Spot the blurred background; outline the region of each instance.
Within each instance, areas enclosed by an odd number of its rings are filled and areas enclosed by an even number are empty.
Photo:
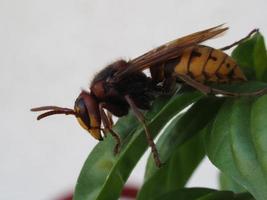
[[[229,44],[241,38],[254,28],[260,28],[263,35],[267,36],[267,0],[246,1],[238,0],[234,1],[226,0],[222,1],[206,0],[166,0],[162,1],[148,0],[55,0],[0,0],[0,101],[1,105],[0,118],[1,129],[0,150],[0,199],[43,200],[59,199],[69,194],[73,191],[80,170],[87,156],[97,142],[83,130],[79,126],[75,119],[70,116],[55,116],[39,122],[35,121],[36,115],[28,110],[32,107],[46,105],[54,105],[72,107],[75,99],[83,87],[85,90],[96,73],[108,64],[120,58],[128,59],[133,58],[161,44],[178,37],[226,22],[230,29],[223,37],[207,42],[214,47],[221,47]],[[217,171],[206,158],[189,182],[187,186],[199,186],[217,188]],[[129,179],[129,185],[138,186],[142,183],[145,163],[148,153],[146,153]]]

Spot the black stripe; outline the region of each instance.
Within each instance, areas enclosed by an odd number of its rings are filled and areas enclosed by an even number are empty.
[[[214,49],[210,47],[206,47],[210,49],[210,51],[206,61],[204,64],[203,68],[202,69],[202,73],[204,76],[206,80],[208,77],[208,75],[205,71],[206,66],[208,62],[211,57],[211,55],[214,50]]]
[[[233,80],[235,74],[234,71],[238,66],[236,63],[235,65],[230,71],[227,76],[231,82],[232,79]]]
[[[219,79],[223,78],[221,77],[220,76],[218,73],[218,72],[221,67],[225,62],[225,61],[228,57],[228,56],[226,53],[222,61],[219,66],[215,72],[215,76]],[[224,53],[223,52],[223,54],[224,54]]]
[[[177,65],[179,64],[181,60],[181,56],[178,57],[170,60],[169,60],[164,63],[165,64],[164,69],[164,77],[167,78],[171,77],[173,74]]]
[[[191,78],[195,78],[193,73],[191,72],[189,68],[192,60],[194,57],[200,57],[202,54],[196,51],[195,52],[195,48],[193,48],[190,55],[187,65],[187,73]]]

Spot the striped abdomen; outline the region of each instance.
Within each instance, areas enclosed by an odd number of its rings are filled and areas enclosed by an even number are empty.
[[[174,76],[178,74],[182,75],[186,75],[197,81],[202,82],[224,82],[226,83],[234,81],[245,81],[246,77],[245,76],[235,61],[229,56],[220,50],[214,49],[210,47],[200,45],[193,47],[187,49],[178,57],[161,64],[161,66],[157,66],[158,69],[156,73],[152,74],[156,66],[151,68],[152,77],[157,79],[158,82],[163,80],[171,76]]]
[[[196,80],[201,82],[205,81],[212,82],[220,82],[239,81],[246,80],[246,78],[235,61],[229,56],[222,51],[205,46],[195,46],[197,47],[190,48],[183,52],[179,59],[178,63],[175,65],[174,72],[178,74],[187,75]]]

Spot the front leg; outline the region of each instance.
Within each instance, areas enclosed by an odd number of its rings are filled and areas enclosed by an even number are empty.
[[[114,148],[114,153],[115,155],[119,153],[121,145],[121,140],[119,134],[118,134],[112,130],[112,127],[113,123],[111,119],[110,121],[110,117],[106,114],[104,109],[106,109],[108,108],[108,104],[104,103],[100,103],[99,105],[99,109],[102,122],[103,122],[104,130],[104,132],[103,130],[105,137],[106,135],[106,130],[108,130],[114,138],[116,140],[116,144]]]

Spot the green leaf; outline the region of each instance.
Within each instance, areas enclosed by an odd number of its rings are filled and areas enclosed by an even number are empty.
[[[239,184],[243,186],[248,191],[258,200],[262,200],[267,199],[267,127],[266,123],[267,115],[267,96],[251,98],[238,98],[227,100],[219,112],[213,123],[206,128],[206,134],[205,141],[208,155],[210,160],[224,173],[235,180]]]
[[[127,117],[119,120],[119,121],[114,128],[115,131],[121,134],[122,138],[125,138],[123,148],[121,153],[115,157],[112,154],[114,142],[110,136],[105,141],[98,144],[90,154],[85,163],[80,174],[75,190],[74,197],[75,200],[93,199],[105,200],[106,199],[110,200],[119,198],[122,189],[132,170],[147,148],[148,146],[144,131],[141,125],[137,126],[135,122],[127,121]],[[201,98],[203,96],[198,92],[193,92],[177,95],[171,98],[161,98],[156,101],[152,109],[146,115],[148,126],[154,138],[168,121],[180,112],[182,109]],[[132,127],[132,131],[128,126]],[[129,116],[131,120],[133,118]]]
[[[174,150],[193,136],[206,126],[207,123],[214,118],[218,110],[223,103],[224,99],[215,97],[207,97],[202,99],[197,102],[190,108],[186,111],[184,115],[173,120],[168,127],[164,130],[162,135],[159,139],[157,145],[161,155],[164,159],[164,163],[168,160],[174,151]],[[147,179],[150,175],[154,173],[157,169],[153,163],[152,155],[150,155],[149,160],[147,166],[145,178]]]
[[[98,143],[90,154],[85,163],[79,176],[76,186],[74,194],[74,199],[78,200],[81,199],[95,199],[101,190],[102,186],[104,183],[106,178],[110,172],[117,158],[113,155],[113,150],[115,143],[114,139],[109,135],[105,140]],[[129,134],[137,128],[138,122],[135,117],[131,113],[127,116],[121,118],[115,126],[114,129],[116,132],[120,133],[122,140],[126,139],[127,134]]]
[[[267,81],[267,57],[265,45],[263,36],[259,33],[258,33],[254,35],[254,37],[242,43],[233,51],[232,56],[237,62],[244,72],[250,81],[251,80]]]
[[[175,200],[173,199],[182,200],[254,200],[252,196],[250,194],[246,193],[239,194],[235,194],[231,191],[217,191],[212,189],[204,188],[185,188],[181,189],[177,189],[158,196],[152,200]]]
[[[264,94],[266,94],[267,83],[263,82],[255,81],[247,81],[245,82],[239,83],[225,84],[217,85],[219,84],[214,85],[216,88],[231,92],[240,93],[241,95],[247,93],[254,93],[253,95],[249,95],[251,96],[255,96],[255,91],[256,92],[261,91],[261,95]],[[257,93],[256,97],[258,95]]]
[[[182,200],[194,200],[198,199],[203,196],[207,195],[207,194],[215,192],[216,190],[205,188],[184,188],[182,189],[177,189],[158,196],[159,197],[152,199],[155,200],[175,200],[173,199]]]
[[[197,199],[198,200],[233,200],[235,199],[234,194],[233,192],[229,191],[215,191],[217,192],[213,192],[203,196]]]
[[[204,196],[197,199],[198,200],[256,200],[248,193],[235,194],[231,191],[214,191],[216,192],[212,192]]]
[[[164,160],[165,164],[159,170],[155,166],[151,155],[148,162],[146,171],[145,182],[138,195],[138,199],[152,199],[162,193],[184,186],[189,178],[204,156],[204,150],[200,136],[192,138],[194,136],[215,116],[224,99],[222,99],[211,97],[200,100],[196,103],[184,114],[175,118],[165,129],[158,141],[157,145],[161,156]]]
[[[138,194],[137,200],[150,200],[156,198],[157,196],[170,191],[174,189],[180,188],[184,185],[191,175],[194,170],[198,165],[204,156],[204,148],[199,136],[197,136],[190,140],[179,148],[177,148],[171,157],[166,164],[165,164],[158,170],[148,179],[145,182]]]
[[[222,173],[221,172],[219,177],[220,185],[220,189],[223,190],[230,190],[236,192],[244,192],[246,191],[245,188],[240,185],[235,181],[233,179]]]
[[[254,197],[250,194],[246,192],[247,193],[240,193],[235,195],[235,200],[255,200],[255,198],[252,198]]]

